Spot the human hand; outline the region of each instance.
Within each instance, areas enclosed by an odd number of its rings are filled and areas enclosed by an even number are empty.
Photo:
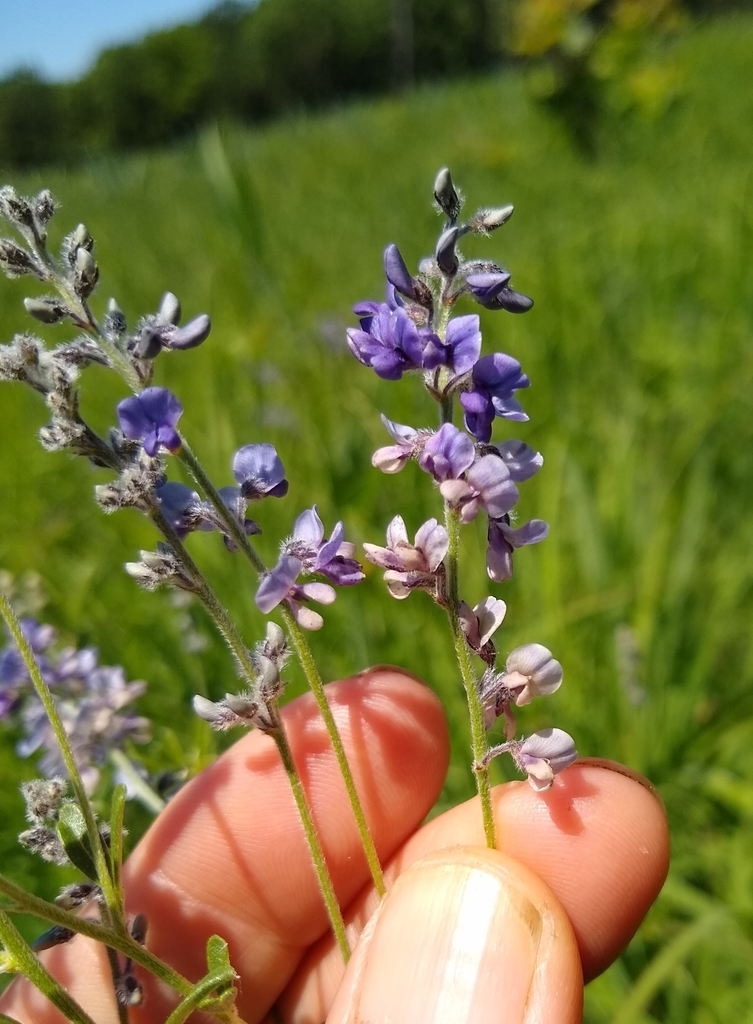
[[[228,940],[232,965],[241,977],[237,1008],[247,1024],[283,1020],[292,1024],[461,1024],[571,1024],[581,1019],[582,984],[605,969],[627,943],[663,884],[668,865],[668,834],[662,805],[647,783],[616,765],[577,763],[558,776],[551,791],[537,795],[524,780],[494,789],[499,851],[485,849],[479,804],[474,799],[421,826],[443,785],[449,754],[446,721],[437,697],[425,686],[397,669],[378,668],[327,688],[382,862],[389,891],[381,906],[373,890],[344,788],[327,735],[310,694],[282,709],[288,735],[314,813],[355,952],[345,972],[333,941],[289,787],[272,739],[258,732],[249,733],[174,798],[130,857],[125,872],[129,912],[148,916],[148,947],[191,979],[204,974],[206,939],[215,932]],[[106,958],[100,946],[80,936],[42,955],[51,970],[99,1024],[118,1024]],[[56,1024],[64,1019],[31,985],[19,979],[5,995],[0,1008],[23,1024]],[[169,1015],[175,996],[141,971],[146,1000],[128,1015],[135,1024],[159,1024]]]

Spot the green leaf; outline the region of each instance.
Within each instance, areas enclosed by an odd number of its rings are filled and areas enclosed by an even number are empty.
[[[83,814],[77,804],[71,801],[66,801],[61,805],[57,828],[58,835],[69,858],[73,864],[83,872],[86,877],[94,881],[99,880]]]

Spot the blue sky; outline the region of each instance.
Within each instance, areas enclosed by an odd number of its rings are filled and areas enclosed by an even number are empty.
[[[74,79],[87,69],[102,48],[136,39],[145,33],[195,19],[217,4],[217,0],[0,0],[0,78],[23,66],[32,68],[51,80]]]

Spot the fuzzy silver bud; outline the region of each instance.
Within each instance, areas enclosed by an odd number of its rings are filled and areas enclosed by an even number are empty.
[[[284,632],[278,624],[270,620],[267,622],[266,631],[266,637],[261,649],[261,654],[277,664],[279,669],[287,656],[288,651],[287,644],[287,640]]]
[[[55,899],[54,903],[62,908],[71,910],[79,908],[92,900],[100,900],[102,897],[102,892],[99,886],[92,882],[84,882],[82,883],[75,883],[65,886],[60,893]]]
[[[92,250],[94,246],[94,240],[84,224],[80,223],[74,230],[71,236],[73,244],[76,249],[84,249],[88,251]]]
[[[58,203],[52,193],[49,190],[45,189],[38,193],[33,202],[33,214],[39,228],[44,229],[51,219],[58,207]]]
[[[76,292],[82,297],[87,297],[94,289],[99,277],[99,269],[94,259],[88,249],[81,247],[76,250],[75,263],[75,271],[76,277],[75,284]]]
[[[3,238],[0,241],[0,267],[8,278],[17,278],[27,274],[31,274],[43,280],[43,275],[39,266],[32,256],[24,249],[11,240]]]
[[[39,298],[28,297],[24,299],[24,306],[30,315],[42,323],[51,324],[58,323],[71,313],[67,306],[55,297],[46,296]]]
[[[3,186],[0,190],[0,215],[15,227],[33,227],[33,217],[32,210],[27,200],[18,194],[15,189],[10,186]]]
[[[478,211],[471,220],[468,225],[469,230],[478,234],[486,235],[507,222],[513,214],[515,208],[511,205],[490,209],[482,209]]]
[[[107,303],[106,311],[103,320],[103,330],[109,341],[116,342],[125,331],[127,327],[125,315],[114,298],[110,298]]]
[[[26,816],[29,823],[37,824],[56,819],[60,804],[67,791],[67,781],[61,777],[57,776],[50,779],[33,779],[21,784],[20,790],[26,806]]]

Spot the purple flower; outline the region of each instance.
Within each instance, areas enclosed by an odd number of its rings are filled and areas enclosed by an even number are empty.
[[[422,368],[424,342],[416,326],[402,307],[392,309],[387,305],[381,304],[368,322],[368,329],[349,328],[347,332],[349,347],[359,361],[375,370],[378,376],[390,380],[399,380],[407,370]]]
[[[531,298],[515,291],[509,287],[510,274],[505,272],[470,274],[466,280],[473,297],[484,307],[491,310],[503,309],[512,313],[523,313],[528,311],[534,304]]]
[[[319,630],[323,624],[323,619],[317,612],[305,606],[304,602],[312,600],[322,604],[330,604],[337,598],[334,589],[325,583],[296,584],[298,576],[303,569],[303,564],[298,558],[284,554],[279,559],[277,566],[263,577],[256,595],[256,604],[263,613],[268,614],[285,599],[294,618],[302,628],[309,630]]]
[[[295,557],[301,564],[301,571],[307,574],[320,573],[324,575],[334,583],[341,586],[353,585],[362,581],[364,576],[360,563],[352,557],[355,552],[355,545],[344,541],[344,527],[342,521],[336,524],[329,540],[325,540],[323,524],[318,514],[317,507],[314,506],[300,514],[294,525],[293,535],[283,544],[282,555]]]
[[[414,544],[410,544],[404,521],[401,516],[395,516],[387,528],[387,548],[364,543],[364,548],[367,559],[386,570],[384,578],[393,597],[404,599],[415,589],[435,590],[442,563],[449,546],[447,531],[434,519],[427,521],[417,531]]]
[[[475,460],[462,479],[448,479],[440,484],[440,492],[450,506],[459,510],[462,523],[472,522],[482,509],[491,517],[495,519],[510,512],[519,497],[518,491],[504,462],[497,455],[487,455]]]
[[[198,493],[191,488],[181,483],[168,481],[156,487],[155,492],[160,502],[160,512],[181,538],[198,527],[197,515],[200,511],[202,504]]]
[[[467,315],[450,320],[447,327],[445,342],[443,342],[434,334],[428,334],[423,355],[423,365],[425,369],[431,370],[443,365],[448,366],[457,377],[472,369],[479,357],[482,339],[479,327],[479,319],[477,315]]]
[[[168,390],[160,387],[148,387],[139,394],[125,399],[118,404],[117,412],[121,430],[126,437],[133,439],[143,439],[144,449],[149,456],[155,456],[161,445],[173,452],[180,448],[181,440],[175,427],[183,411],[182,406],[177,397]]]
[[[488,546],[486,555],[487,573],[492,580],[499,583],[513,576],[512,550],[526,545],[540,542],[547,536],[549,527],[544,520],[533,520],[516,529],[511,527],[508,516],[497,519],[489,518],[488,529]]]
[[[386,306],[389,311],[393,311],[404,306],[403,302],[393,285],[388,283],[386,292],[387,298],[386,304],[370,300],[366,300],[353,306],[353,311],[359,318],[361,330],[369,332],[371,323],[378,312]]]
[[[481,442],[488,443],[491,437],[491,426],[495,416],[522,421],[529,419],[513,396],[514,392],[530,385],[530,380],[521,371],[520,363],[511,356],[501,353],[495,353],[478,360],[473,367],[472,376],[473,389],[460,394],[460,402],[464,409],[466,429]]]
[[[476,455],[474,443],[467,435],[449,423],[445,423],[427,441],[418,459],[421,469],[429,473],[439,482],[459,478],[473,463]]]
[[[372,465],[387,474],[393,474],[401,471],[410,459],[417,458],[430,436],[432,432],[428,430],[418,430],[392,421],[382,414],[381,419],[386,429],[396,442],[396,444],[378,449],[372,457]]]
[[[283,465],[273,445],[267,443],[246,445],[238,450],[233,457],[232,468],[233,474],[244,498],[248,500],[254,500],[269,496],[281,498],[287,494],[289,485],[286,479]]]

